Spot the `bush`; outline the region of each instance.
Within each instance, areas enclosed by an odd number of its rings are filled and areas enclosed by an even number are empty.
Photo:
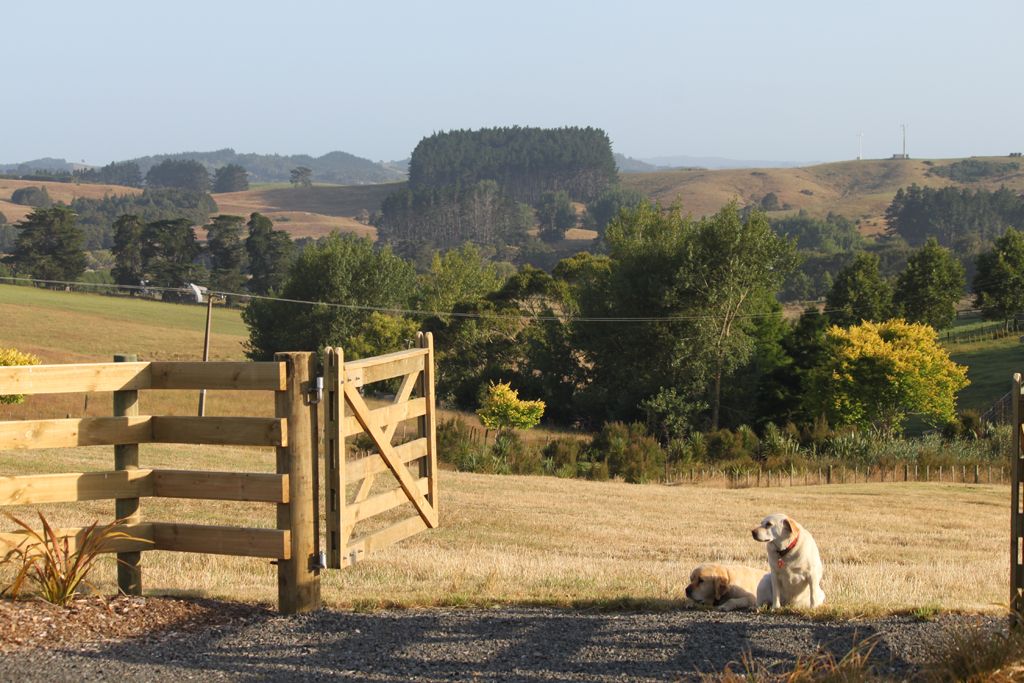
[[[558,472],[564,468],[571,468],[575,472],[582,448],[582,442],[572,439],[555,439],[547,444],[543,450],[543,457],[551,461],[551,469]]]
[[[44,208],[50,207],[52,202],[45,187],[40,187],[30,186],[15,190],[11,196],[11,202],[20,205]]]
[[[31,354],[20,352],[13,348],[0,348],[0,366],[12,366],[37,365],[41,362],[39,358]],[[25,396],[21,395],[0,395],[0,404],[15,404],[23,402]]]
[[[443,460],[450,463],[460,471],[481,472],[488,469],[488,455],[483,445],[476,439],[472,430],[464,421],[455,418],[441,422],[437,428],[437,440],[439,457]]]
[[[58,536],[41,512],[38,514],[42,527],[42,532],[33,529],[20,519],[8,514],[8,518],[27,532],[27,539],[0,559],[0,564],[12,564],[15,568],[14,580],[0,592],[16,598],[22,590],[26,582],[34,583],[42,599],[55,605],[67,606],[77,593],[80,585],[84,583],[96,560],[111,540],[140,540],[119,529],[124,520],[118,520],[101,528],[96,521],[84,530],[74,544]]]
[[[501,431],[496,437],[491,452],[492,457],[499,465],[499,470],[510,472],[514,474],[542,474],[542,458],[540,450],[535,447],[523,443],[518,434],[512,431]]]
[[[620,422],[606,423],[592,441],[591,448],[595,460],[606,463],[609,475],[622,477],[628,483],[642,483],[660,477],[664,473],[665,453],[656,439],[647,434],[645,426],[640,423],[633,423],[628,426]]]

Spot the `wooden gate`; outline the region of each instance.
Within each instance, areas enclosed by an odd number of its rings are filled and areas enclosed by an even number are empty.
[[[433,343],[431,333],[418,333],[416,348],[362,360],[346,363],[341,348],[328,348],[324,360],[326,413],[325,422],[325,454],[327,558],[328,568],[345,568],[363,559],[373,551],[438,525],[438,498]],[[351,440],[363,433],[370,442],[364,453],[357,453]],[[384,382],[388,383],[373,402],[365,387]],[[416,422],[410,439],[409,423]],[[396,435],[405,439],[395,446]],[[371,408],[367,400],[380,405]]]
[[[1024,626],[1024,513],[1022,491],[1024,484],[1024,450],[1022,446],[1024,434],[1024,410],[1022,406],[1022,377],[1020,373],[1014,373],[1010,394],[1013,420],[1012,447],[1010,466],[1012,479],[1011,502],[1010,599],[1011,623],[1018,628]]]

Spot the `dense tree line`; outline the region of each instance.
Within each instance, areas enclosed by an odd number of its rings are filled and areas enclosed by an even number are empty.
[[[76,215],[78,224],[86,235],[86,249],[104,249],[112,247],[114,235],[114,225],[118,218],[124,215],[136,215],[144,222],[185,218],[193,225],[201,225],[205,223],[209,215],[217,211],[217,205],[209,194],[175,188],[147,189],[140,194],[111,195],[101,199],[77,198],[72,201],[70,206]]]
[[[414,150],[409,164],[409,186],[414,191],[453,186],[471,186],[482,180],[493,180],[514,200],[536,205],[544,191],[565,191],[576,201],[591,201],[603,190],[617,182],[617,171],[608,136],[601,129],[572,127],[550,129],[517,127],[483,129],[475,131],[462,130],[437,133],[420,141]]]
[[[468,241],[481,245],[518,244],[525,239],[527,229],[533,225],[533,216],[530,207],[512,200],[503,193],[495,181],[485,180],[465,187],[453,186],[417,191],[404,187],[385,198],[376,224],[379,238],[404,253],[414,253],[416,245],[429,244],[435,248],[450,249]]]
[[[86,183],[119,185],[133,187],[143,187],[143,178],[141,170],[137,163],[130,161],[114,162],[100,168],[93,168],[76,171],[73,174],[76,181]]]
[[[934,237],[941,246],[950,247],[971,258],[1003,234],[1007,227],[1024,225],[1024,199],[1005,187],[995,191],[961,189],[952,187],[934,188],[913,185],[898,190],[885,215],[889,231],[903,238],[913,247],[921,246],[929,237]]]

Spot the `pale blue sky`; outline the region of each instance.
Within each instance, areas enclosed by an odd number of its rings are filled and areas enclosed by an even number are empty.
[[[865,157],[886,157],[899,150],[899,125],[908,124],[908,151],[914,157],[951,157],[1024,151],[1024,2],[1014,0],[846,1],[596,2],[516,0],[512,2],[237,2],[176,0],[168,3],[56,1],[5,3],[0,14],[0,54],[5,65],[5,101],[0,107],[0,163],[49,156],[99,163],[148,154],[233,147],[240,152],[321,154],[338,149],[376,160],[406,158],[421,137],[439,130],[519,124],[540,126],[591,125],[607,130],[616,151],[635,157],[683,155],[769,160],[824,161],[855,158],[861,130]]]

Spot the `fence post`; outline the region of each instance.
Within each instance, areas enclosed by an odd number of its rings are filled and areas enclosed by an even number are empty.
[[[119,590],[127,595],[142,595],[141,558],[141,551],[117,553],[117,578]],[[114,417],[137,416],[139,412],[138,390],[123,390],[113,392],[113,413]],[[114,445],[114,461],[115,470],[137,470],[139,465],[139,444]],[[115,500],[115,518],[130,524],[138,524],[141,518],[140,499],[136,498],[120,498]],[[113,362],[138,362],[137,354],[116,354]]]
[[[904,482],[909,482],[909,464],[904,463]]]
[[[832,485],[833,466],[829,463],[826,470],[826,484]]]
[[[419,395],[426,399],[426,414],[419,420],[420,424],[421,435],[427,437],[427,456],[421,460],[420,477],[428,477],[428,491],[425,496],[430,505],[434,510],[438,510],[437,444],[436,439],[434,356],[433,336],[431,332],[417,332],[417,340],[419,347],[427,350],[427,355],[424,361],[424,368],[419,381]],[[668,463],[666,458],[666,469]]]
[[[980,483],[979,469],[979,465],[975,463],[974,470],[974,483],[976,484]]]
[[[319,516],[319,511],[314,509],[314,479],[316,427],[308,393],[315,374],[315,356],[308,352],[275,353],[275,361],[286,363],[287,375],[286,391],[276,392],[276,416],[287,420],[287,446],[277,448],[277,473],[289,475],[289,503],[277,505],[277,528],[290,531],[290,560],[278,560],[278,591],[279,609],[284,615],[315,610],[321,607],[318,541],[314,534],[314,515]]]

